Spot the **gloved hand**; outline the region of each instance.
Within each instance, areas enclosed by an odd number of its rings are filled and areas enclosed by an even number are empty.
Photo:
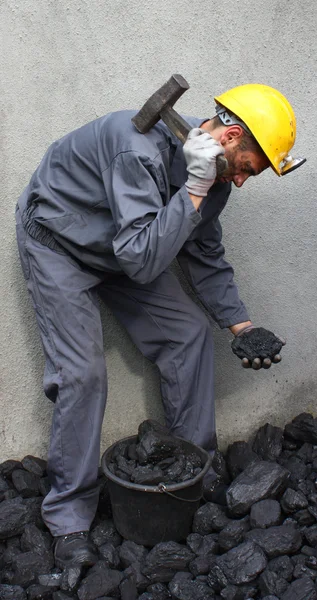
[[[245,369],[251,367],[256,370],[263,368],[270,368],[271,364],[280,362],[281,360],[280,352],[282,347],[286,342],[270,331],[263,328],[256,328],[252,326],[248,326],[236,335],[231,345],[232,346],[232,350],[238,357],[242,359],[242,365]]]
[[[218,155],[224,154],[225,150],[217,141],[213,139],[209,133],[202,129],[198,128],[193,128],[189,133],[186,141],[183,147],[184,154],[187,166],[188,175],[188,179],[185,185],[189,193],[201,197],[206,196],[210,188],[213,184],[217,175],[216,159]]]

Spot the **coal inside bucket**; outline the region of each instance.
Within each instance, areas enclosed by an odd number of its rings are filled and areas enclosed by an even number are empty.
[[[102,457],[102,469],[107,478],[114,523],[116,528],[123,538],[145,546],[152,546],[163,541],[183,541],[190,533],[194,514],[199,506],[202,493],[202,486],[203,478],[210,467],[211,457],[206,451],[188,441],[182,440],[182,448],[185,455],[195,452],[200,457],[203,467],[201,472],[194,478],[182,483],[171,485],[158,485],[152,486],[135,484],[116,477],[108,468],[111,461],[112,453],[118,444],[127,446],[138,441],[136,436],[130,436],[117,442],[107,449]]]

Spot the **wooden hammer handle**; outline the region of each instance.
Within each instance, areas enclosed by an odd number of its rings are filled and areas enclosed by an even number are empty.
[[[189,132],[192,128],[183,118],[183,117],[176,112],[174,108],[169,106],[161,110],[160,114],[161,118],[168,127],[177,137],[184,145],[188,136]],[[228,163],[224,156],[220,155],[216,158],[217,172],[217,176],[221,175],[228,167]]]

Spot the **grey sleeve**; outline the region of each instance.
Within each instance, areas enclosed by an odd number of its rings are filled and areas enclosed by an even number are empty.
[[[195,209],[184,186],[164,205],[163,199],[167,197],[167,183],[164,176],[148,157],[143,157],[132,151],[119,153],[113,160],[110,165],[102,174],[107,197],[114,222],[116,233],[113,240],[113,247],[114,253],[123,271],[132,279],[142,283],[151,282],[169,266],[201,218],[199,214]]]
[[[215,321],[216,321],[222,329],[250,319],[245,307],[239,296],[237,287],[234,282],[234,271],[232,267],[224,258],[225,251],[221,242],[222,236],[222,229],[217,215],[212,222],[207,223],[200,234],[185,243],[178,256],[178,260],[186,276],[200,300]]]

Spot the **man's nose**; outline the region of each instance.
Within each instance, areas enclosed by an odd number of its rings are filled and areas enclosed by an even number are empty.
[[[242,173],[235,175],[233,179],[235,186],[239,188],[244,184],[247,179],[248,179],[249,175],[248,173]]]

